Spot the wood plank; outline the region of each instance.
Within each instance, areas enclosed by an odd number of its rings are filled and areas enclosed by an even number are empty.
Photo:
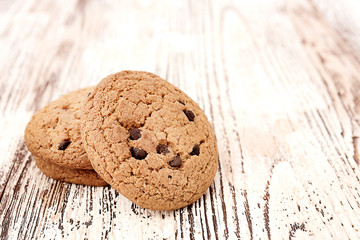
[[[346,43],[346,49],[343,49],[344,53],[351,55],[359,62],[360,60],[360,24],[359,26],[360,18],[359,13],[360,3],[357,1],[346,0],[342,1],[328,1],[325,5],[325,2],[316,0],[311,0],[310,4],[312,7],[314,12],[322,17],[323,21],[327,23],[337,34],[340,41],[340,39]],[[333,7],[327,7],[327,4],[331,5]]]

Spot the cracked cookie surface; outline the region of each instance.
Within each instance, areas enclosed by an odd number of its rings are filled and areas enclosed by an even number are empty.
[[[85,185],[90,186],[107,186],[108,184],[93,170],[71,169],[59,166],[53,163],[50,163],[38,157],[34,157],[36,164],[41,171],[47,176],[54,179],[70,183]]]
[[[33,155],[50,163],[54,163],[62,167],[77,169],[92,169],[92,167],[82,144],[80,129],[80,119],[82,112],[82,108],[89,94],[95,87],[90,87],[71,92],[61,97],[41,109],[32,117],[25,130],[25,142],[28,149]]]
[[[85,149],[94,168],[101,177],[127,198],[142,207],[155,210],[169,210],[181,208],[192,203],[201,197],[211,184],[216,173],[218,156],[215,136],[212,128],[204,113],[194,101],[179,89],[156,75],[147,72],[131,71],[124,71],[111,75],[102,80],[89,97],[84,108],[84,114],[81,122],[82,136]]]

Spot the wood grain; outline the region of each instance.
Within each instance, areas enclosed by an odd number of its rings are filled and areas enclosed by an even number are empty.
[[[67,1],[0,1],[0,155],[0,239],[359,239],[360,219],[359,170],[360,132],[360,58],[359,3],[354,0],[324,2],[316,0],[230,1],[203,0],[199,1],[164,1],[158,0],[118,1],[73,0]],[[124,69],[144,70],[156,73],[182,89],[203,108],[214,127],[219,147],[219,170],[212,185],[203,197],[188,207],[175,211],[152,211],[139,208],[110,187],[89,187],[64,183],[49,179],[38,170],[24,143],[23,131],[32,114],[50,101],[74,89],[94,85],[107,75]]]

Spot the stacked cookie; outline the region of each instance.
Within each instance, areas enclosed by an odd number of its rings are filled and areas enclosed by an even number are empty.
[[[195,102],[179,89],[154,74],[136,71],[123,71],[104,78],[96,87],[75,91],[51,103],[33,116],[25,131],[25,140],[29,150],[33,153],[37,165],[47,176],[60,180],[74,183],[98,186],[109,184],[130,200],[142,207],[155,210],[168,210],[181,208],[192,203],[202,196],[213,180],[217,169],[217,161],[218,157],[215,137],[211,126],[204,113]]]
[[[25,142],[28,149],[33,155],[36,163],[40,170],[46,175],[57,180],[78,184],[94,186],[106,186],[107,184],[93,169],[82,144],[80,126],[80,120],[83,106],[87,98],[88,94],[92,92],[95,88],[87,88],[72,92],[59,98],[37,112],[32,118],[28,124],[25,131]]]

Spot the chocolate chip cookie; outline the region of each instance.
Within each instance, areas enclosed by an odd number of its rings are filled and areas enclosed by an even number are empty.
[[[151,73],[135,71],[124,71],[111,75],[102,80],[89,97],[84,108],[84,113],[81,121],[82,137],[85,149],[94,168],[101,177],[127,198],[142,207],[155,210],[168,210],[181,208],[192,203],[201,197],[211,184],[217,171],[218,155],[215,136],[212,128],[204,113],[194,101],[180,90],[168,82]]]
[[[92,169],[90,162],[84,149],[83,149],[80,131],[80,117],[82,113],[82,108],[87,97],[94,88],[92,87],[74,91],[61,97],[38,111],[32,118],[28,124],[25,131],[25,138],[26,146],[33,155],[50,163],[54,163],[62,167],[77,169]]]
[[[53,163],[51,163],[37,157],[34,157],[36,164],[41,171],[47,176],[54,179],[70,183],[85,185],[92,186],[107,186],[108,184],[93,170],[70,169],[69,168],[61,167]]]

